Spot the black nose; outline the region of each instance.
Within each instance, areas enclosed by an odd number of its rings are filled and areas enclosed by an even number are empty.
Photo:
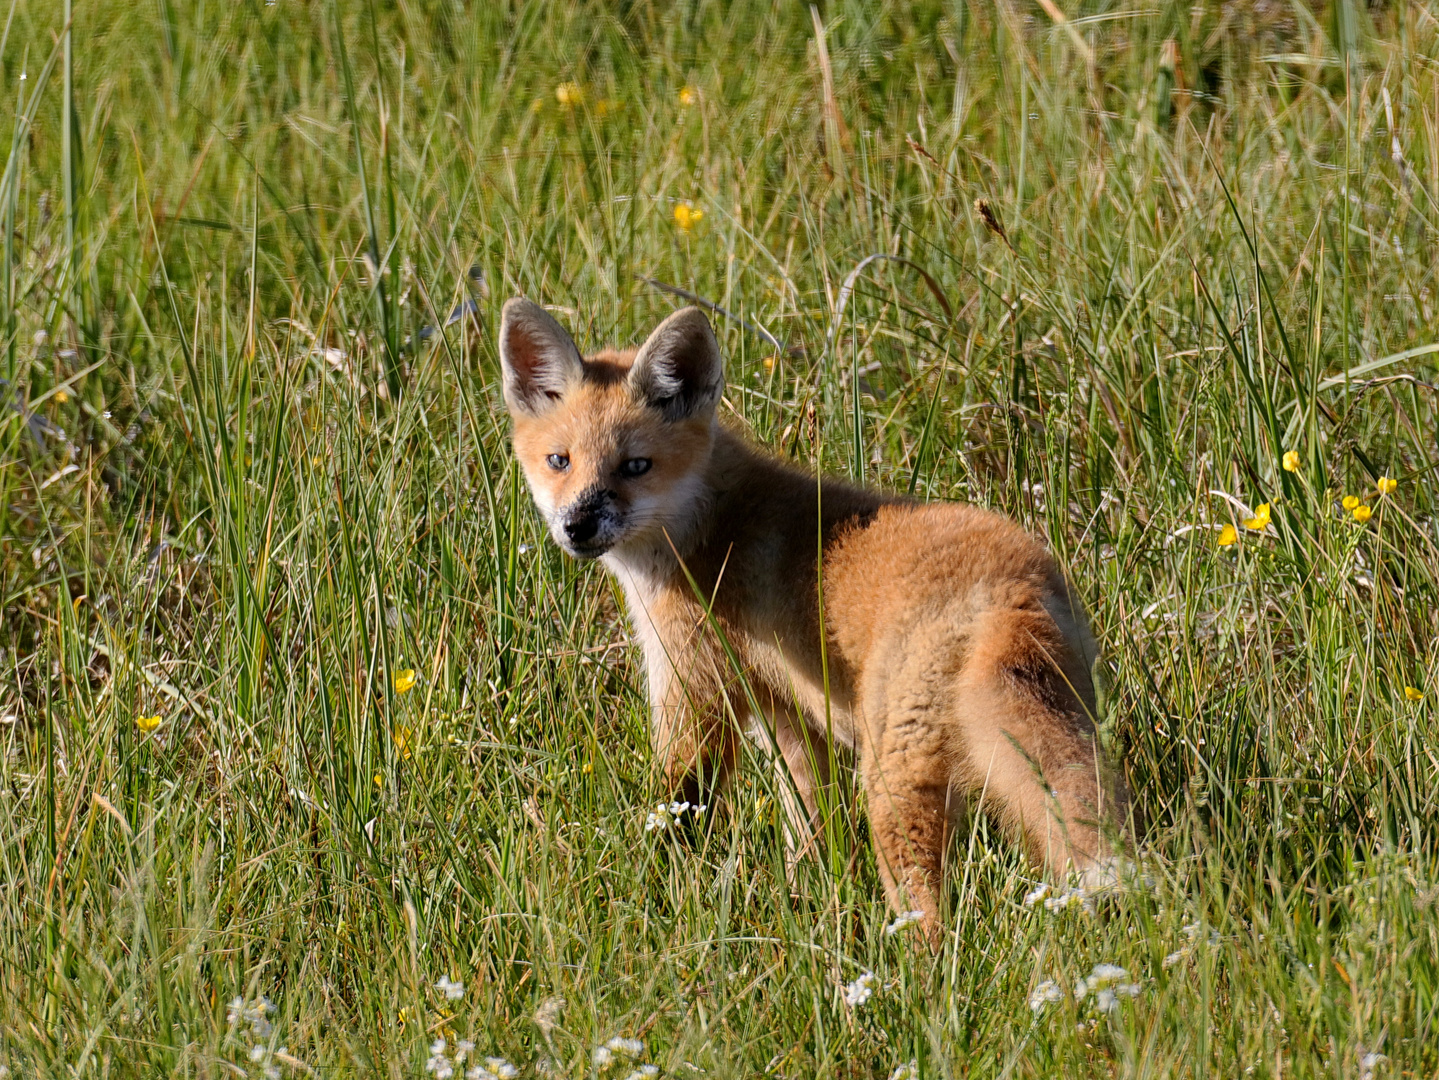
[[[565,534],[572,543],[583,543],[593,538],[598,531],[599,523],[597,517],[586,515],[572,519],[564,524]]]

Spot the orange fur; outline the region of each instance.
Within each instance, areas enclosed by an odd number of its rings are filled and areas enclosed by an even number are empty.
[[[1112,857],[1109,838],[1124,815],[1124,789],[1103,760],[1094,728],[1093,645],[1081,610],[1048,552],[1012,522],[974,506],[921,503],[810,475],[747,443],[715,420],[722,364],[707,322],[695,308],[675,313],[636,351],[608,351],[583,361],[564,331],[528,300],[507,303],[500,341],[517,456],[554,537],[575,555],[600,557],[623,585],[646,663],[658,761],[676,785],[721,778],[734,760],[741,721],[760,729],[793,780],[787,839],[796,854],[813,848],[821,831],[819,789],[829,782],[833,754],[858,758],[882,878],[894,910],[923,910],[932,939],[937,932],[942,864],[953,823],[977,800],[1009,826],[1052,873],[1096,868]]]

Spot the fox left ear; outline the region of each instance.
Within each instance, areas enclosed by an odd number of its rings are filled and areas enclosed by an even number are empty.
[[[628,377],[633,392],[652,407],[660,409],[666,420],[675,421],[713,411],[722,395],[724,383],[723,362],[715,336],[707,319],[699,308],[691,306],[671,314],[654,330],[636,355]]]

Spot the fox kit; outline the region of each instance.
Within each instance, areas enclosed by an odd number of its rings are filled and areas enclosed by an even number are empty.
[[[917,502],[814,476],[778,460],[717,422],[724,364],[708,320],[693,306],[667,317],[638,350],[604,351],[584,359],[565,330],[534,302],[516,297],[505,304],[498,347],[516,454],[554,541],[573,557],[601,560],[623,586],[634,631],[643,647],[658,762],[677,787],[722,776],[738,755],[737,717],[747,721],[788,769],[787,842],[801,854],[819,837],[819,796],[838,752],[857,758],[882,880],[894,911],[919,910],[935,941],[943,861],[950,830],[973,799],[998,816],[1052,874],[1102,872],[1113,858],[1107,837],[1123,816],[1124,788],[1103,760],[1094,728],[1093,645],[1083,614],[1047,550],[1012,522],[974,506]]]

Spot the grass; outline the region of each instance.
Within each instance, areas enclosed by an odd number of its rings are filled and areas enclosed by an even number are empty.
[[[1435,254],[1439,236],[1439,10],[1428,0],[1378,8],[1084,0],[1065,23],[1024,4],[729,4],[118,3],[11,0],[0,37],[5,141],[0,453],[0,1068],[13,1076],[423,1076],[433,1038],[466,1039],[534,1074],[622,1077],[643,1060],[672,1076],[886,1076],[908,1061],[929,1076],[1439,1076],[1439,713]],[[547,544],[509,456],[493,340],[500,303],[521,291],[555,305],[585,347],[635,340],[678,302],[643,276],[708,298],[729,363],[725,419],[785,455],[927,498],[974,500],[1011,513],[1048,540],[1089,602],[1103,650],[1103,728],[1136,793],[1148,880],[1093,912],[1023,904],[1033,873],[981,817],[956,844],[944,951],[934,957],[888,921],[856,801],[829,856],[786,884],[773,785],[750,761],[725,802],[682,828],[644,829],[664,791],[651,774],[641,674],[610,582]],[[1140,989],[1108,1016],[1074,985],[1098,964],[1120,964]],[[617,1035],[643,1041],[642,1057],[599,1068],[591,1051]],[[850,1007],[844,987],[868,971],[874,996]],[[1267,531],[1243,527],[1261,502],[1272,507]],[[1347,494],[1373,509],[1363,525],[1339,501]],[[1060,1000],[1030,1008],[1046,979]]]

